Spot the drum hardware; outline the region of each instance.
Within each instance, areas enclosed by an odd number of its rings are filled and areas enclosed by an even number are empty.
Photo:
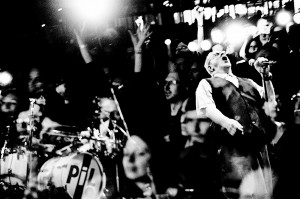
[[[29,128],[26,128],[28,135],[22,137],[25,139],[24,146],[16,145],[18,146],[8,146],[9,142],[8,137],[9,136],[11,127],[7,125],[7,132],[5,136],[4,144],[1,150],[0,167],[0,179],[10,188],[23,187],[27,187],[28,180],[33,174],[35,168],[34,155],[36,154],[33,150],[32,142],[33,134],[35,129],[34,124],[34,106],[36,99],[30,98],[30,108],[29,106],[30,111],[28,123],[27,122]]]
[[[7,130],[7,133],[5,134],[5,138],[3,146],[1,150],[1,158],[0,159],[3,159],[4,158],[4,154],[7,147],[8,139],[8,135],[10,130],[10,126],[6,126]]]
[[[75,135],[65,134],[65,132],[60,131],[56,130],[52,130],[52,132],[45,133],[48,135],[58,136],[62,137],[75,138],[80,138],[80,135]]]

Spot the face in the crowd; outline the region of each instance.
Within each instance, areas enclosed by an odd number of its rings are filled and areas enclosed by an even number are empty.
[[[175,64],[177,69],[182,71],[185,70],[186,66],[186,62],[185,58],[181,57],[179,57],[175,60]]]
[[[193,63],[190,69],[189,74],[189,80],[192,85],[198,84],[200,80],[200,72],[198,68],[196,61],[195,63]]]
[[[196,110],[190,110],[192,111],[188,111],[181,116],[181,124],[182,134],[187,136],[198,137],[200,142],[204,142],[205,140],[205,136],[210,126],[211,122],[209,119],[203,116],[198,116]]]
[[[164,88],[165,96],[168,101],[172,101],[177,100],[180,94],[180,82],[178,73],[174,72],[170,72],[172,73],[169,73],[165,80]]]
[[[11,115],[15,114],[16,111],[18,106],[18,98],[15,94],[11,93],[6,94],[8,95],[3,96],[3,97],[0,102],[1,102],[1,112],[7,114]]]
[[[258,50],[258,46],[256,41],[252,41],[249,46],[249,50],[248,50],[250,54],[256,53]]]
[[[140,137],[136,136],[131,136],[128,140],[123,150],[124,152],[123,158],[122,161],[126,177],[132,180],[136,180],[142,177],[146,176],[148,171],[151,157],[151,154],[147,145]]]
[[[34,68],[30,71],[29,75],[28,88],[29,93],[35,94],[40,93],[44,91],[44,83],[42,79],[41,74],[39,70],[40,69]]]
[[[262,45],[264,45],[269,42],[270,38],[270,34],[260,34],[259,36],[260,42],[261,40]]]
[[[295,124],[296,124],[300,125],[300,97],[298,97],[297,96],[296,101],[294,108],[294,120]]]
[[[222,52],[213,52],[213,56],[211,60],[209,65],[214,69],[214,72],[212,73],[227,73],[231,72],[231,63],[228,57],[224,51],[220,51]]]

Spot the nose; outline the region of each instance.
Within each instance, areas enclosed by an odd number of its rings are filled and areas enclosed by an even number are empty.
[[[129,162],[133,163],[134,161],[135,163],[135,155],[134,154],[130,154],[129,157]]]
[[[170,88],[170,83],[165,83],[164,88],[164,90],[169,90]]]

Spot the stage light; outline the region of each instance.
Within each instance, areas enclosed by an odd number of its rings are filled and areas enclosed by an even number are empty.
[[[212,46],[212,51],[224,51],[224,47],[220,44],[214,44],[216,45]]]
[[[202,50],[207,51],[209,51],[211,49],[212,45],[211,41],[207,40],[203,40],[200,45],[202,49]]]
[[[276,23],[280,26],[284,26],[283,27],[287,25],[288,23],[292,21],[292,14],[290,12],[283,10],[280,11],[276,14],[275,19]]]
[[[221,30],[217,28],[213,28],[211,31],[211,38],[214,43],[222,43],[224,40],[224,34]]]
[[[74,17],[78,20],[88,23],[96,24],[100,22],[104,22],[111,18],[115,15],[117,14],[118,5],[116,0],[73,0],[71,1],[69,0],[69,5],[71,8],[71,13],[72,17]]]
[[[170,39],[166,39],[164,43],[169,46],[171,44],[171,40]]]
[[[249,35],[252,35],[253,36],[257,34],[258,30],[256,26],[253,25],[249,25],[251,26],[245,27],[244,32]]]
[[[8,85],[12,82],[13,78],[11,74],[10,73],[6,71],[2,71],[1,73],[0,71],[0,86],[4,86]]]
[[[294,22],[298,24],[300,24],[300,12],[299,12],[295,13],[295,15],[293,17]]]
[[[196,41],[191,41],[190,43],[189,41],[188,48],[191,52],[194,52],[198,50],[199,48],[199,47]]]
[[[169,5],[169,1],[164,1],[163,4],[164,6],[168,6]]]
[[[242,25],[237,23],[233,23],[229,25],[228,25],[225,30],[225,37],[228,43],[235,46],[244,42],[245,38],[245,33],[244,29]]]

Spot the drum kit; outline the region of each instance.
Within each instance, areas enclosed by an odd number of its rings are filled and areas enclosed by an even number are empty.
[[[7,135],[10,134],[9,126],[1,149],[0,174],[0,194],[6,191],[10,191],[15,194],[17,190],[21,195],[26,189],[28,181],[32,178],[36,178],[38,183],[38,191],[50,193],[54,188],[55,190],[52,194],[53,198],[92,199],[110,198],[105,196],[105,191],[107,188],[107,177],[103,163],[103,156],[113,159],[117,157],[125,144],[127,137],[126,131],[115,121],[110,121],[111,125],[108,129],[108,136],[103,136],[98,128],[90,127],[81,132],[77,127],[69,126],[59,126],[50,130],[43,135],[42,139],[35,143],[33,137],[32,132],[28,132],[26,140],[23,145],[14,145],[10,144],[11,141]],[[62,190],[60,195],[54,195],[60,192],[58,190]],[[116,175],[116,182],[120,178]],[[38,144],[38,149],[34,146]]]

